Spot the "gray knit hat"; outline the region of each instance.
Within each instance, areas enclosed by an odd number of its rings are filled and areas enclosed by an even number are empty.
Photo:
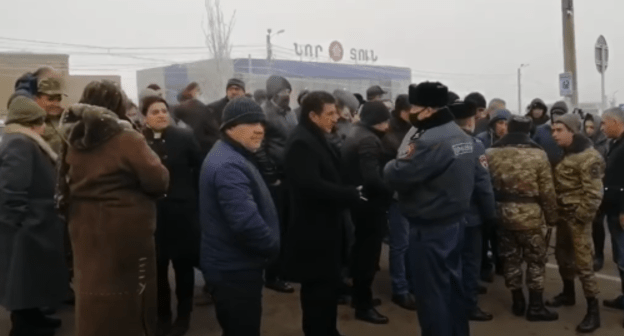
[[[242,124],[264,123],[266,119],[265,115],[261,107],[252,99],[246,97],[242,97],[230,101],[225,107],[222,116],[222,124],[220,129],[223,130]]]
[[[16,96],[11,102],[5,122],[6,125],[14,123],[19,124],[26,124],[34,122],[38,120],[43,120],[46,116],[46,112],[36,102],[29,98],[24,96]]]
[[[553,119],[555,123],[561,123],[563,124],[570,130],[574,133],[580,133],[581,129],[581,126],[582,122],[579,116],[575,114],[563,114],[565,115],[557,116]]]

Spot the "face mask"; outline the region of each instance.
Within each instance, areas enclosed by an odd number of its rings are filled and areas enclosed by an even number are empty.
[[[417,128],[421,128],[422,124],[424,120],[420,120],[418,119],[418,115],[424,112],[425,110],[420,111],[422,112],[414,113],[410,113],[409,116],[409,120],[412,125]]]

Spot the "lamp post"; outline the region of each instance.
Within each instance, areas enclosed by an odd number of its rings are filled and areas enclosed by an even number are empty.
[[[521,114],[522,114],[522,97],[521,78],[521,72],[522,68],[527,67],[530,65],[528,64],[521,64],[519,68],[518,69],[518,113]]]

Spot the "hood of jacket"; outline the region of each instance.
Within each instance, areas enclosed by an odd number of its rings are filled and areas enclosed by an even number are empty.
[[[587,113],[583,119],[582,129],[583,133],[587,136],[596,144],[601,143],[608,140],[606,136],[602,130],[600,126],[602,121],[602,118],[596,114],[591,113]],[[588,136],[585,129],[585,123],[588,119],[594,122],[594,128],[595,130],[593,136]]]
[[[527,108],[527,112],[525,116],[530,118],[533,120],[533,124],[534,126],[538,126],[546,123],[550,120],[550,116],[549,111],[547,106],[543,100],[539,98],[536,98],[531,102]],[[533,118],[531,114],[532,109],[537,108],[539,108],[538,107],[543,109],[544,113],[543,113],[542,117],[541,117],[537,119]]]
[[[497,122],[501,120],[507,120],[512,116],[511,112],[505,109],[503,109],[495,112],[491,117],[488,124],[490,128],[494,128],[494,127],[496,123]]]
[[[68,108],[63,114],[61,118],[61,125],[62,133],[66,136],[68,144],[73,148],[80,150],[88,150],[99,146],[105,143],[116,135],[120,133],[125,129],[132,129],[132,125],[129,122],[119,119],[115,113],[107,109],[101,107],[84,104],[76,104]]]

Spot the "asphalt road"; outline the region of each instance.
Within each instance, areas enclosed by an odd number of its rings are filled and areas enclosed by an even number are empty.
[[[488,294],[480,297],[481,306],[485,310],[494,314],[495,318],[492,322],[471,322],[471,335],[538,336],[551,336],[574,335],[576,326],[584,317],[586,306],[577,280],[577,306],[557,309],[560,315],[559,321],[532,323],[511,314],[511,295],[505,287],[503,278],[497,276],[493,284],[488,285]],[[406,311],[390,302],[391,292],[387,258],[387,247],[384,247],[382,266],[375,283],[376,296],[382,299],[383,303],[379,308],[380,312],[390,317],[390,323],[382,327],[355,320],[353,310],[344,305],[339,308],[339,331],[348,336],[397,335],[420,335],[416,312]],[[301,336],[301,312],[299,304],[299,294],[281,294],[265,289],[262,334],[269,336]],[[222,334],[214,315],[214,307],[196,307],[193,313],[192,326],[188,336],[217,336]],[[601,290],[600,299],[611,299],[620,293],[621,287],[608,245],[605,269],[598,275],[599,285]],[[624,336],[624,312],[603,308],[601,304],[602,328],[592,334],[598,336]],[[554,261],[547,267],[546,291],[545,296],[549,298],[561,291],[561,285]],[[65,323],[56,335],[61,336],[74,336],[72,328],[74,320],[73,307],[66,307],[58,313]],[[8,335],[10,325],[8,313],[0,308],[0,335]],[[199,282],[196,291],[201,291]]]

